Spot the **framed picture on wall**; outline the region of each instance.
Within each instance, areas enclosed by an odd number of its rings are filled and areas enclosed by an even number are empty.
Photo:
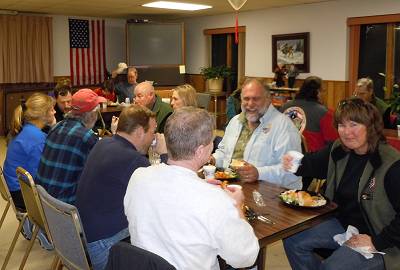
[[[285,65],[294,64],[299,72],[306,73],[310,72],[309,65],[309,32],[302,33],[297,33],[276,35],[272,35],[272,71],[274,71],[278,63]]]

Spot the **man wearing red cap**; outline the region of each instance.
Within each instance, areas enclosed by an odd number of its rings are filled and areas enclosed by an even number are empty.
[[[39,166],[35,182],[45,188],[49,194],[58,199],[67,203],[74,204],[76,195],[77,182],[83,169],[86,159],[90,151],[98,140],[98,138],[91,129],[92,129],[97,119],[99,104],[106,101],[106,99],[98,96],[95,92],[90,89],[81,89],[72,96],[72,110],[66,115],[65,120],[60,122],[49,132]]]

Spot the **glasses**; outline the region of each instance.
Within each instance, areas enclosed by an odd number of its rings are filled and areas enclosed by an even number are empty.
[[[350,99],[344,100],[340,102],[338,107],[341,108],[348,105],[351,106],[351,105],[359,107],[363,107],[367,108],[366,103],[362,99],[356,98],[352,98],[354,99]]]

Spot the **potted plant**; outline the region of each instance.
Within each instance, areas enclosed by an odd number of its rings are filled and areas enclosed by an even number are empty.
[[[222,66],[206,67],[201,68],[201,73],[207,81],[208,91],[214,92],[218,92],[222,91],[223,83],[224,78],[226,78],[230,77],[232,73],[231,68],[223,65]]]

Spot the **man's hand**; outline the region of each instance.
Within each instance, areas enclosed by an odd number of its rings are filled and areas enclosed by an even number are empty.
[[[370,236],[366,234],[360,234],[358,235],[354,235],[348,240],[343,244],[345,244],[350,247],[356,248],[359,247],[368,247],[370,251],[376,251],[376,249],[373,244]]]
[[[289,171],[292,167],[293,163],[293,157],[291,155],[287,154],[285,154],[284,156],[283,154],[282,161],[282,167],[285,171]]]
[[[240,175],[240,179],[245,182],[254,182],[258,180],[259,179],[259,175],[258,171],[256,167],[249,163],[245,162],[243,166],[237,167],[235,168],[236,172]]]
[[[156,153],[161,155],[162,154],[166,154],[167,152],[166,144],[164,134],[158,133],[156,133],[155,135],[156,143],[155,149],[154,147]]]
[[[245,219],[245,216],[243,210],[244,200],[245,198],[242,189],[238,188],[230,187],[228,186],[225,190],[229,196],[235,200],[236,207],[238,210],[239,214],[241,218]]]

